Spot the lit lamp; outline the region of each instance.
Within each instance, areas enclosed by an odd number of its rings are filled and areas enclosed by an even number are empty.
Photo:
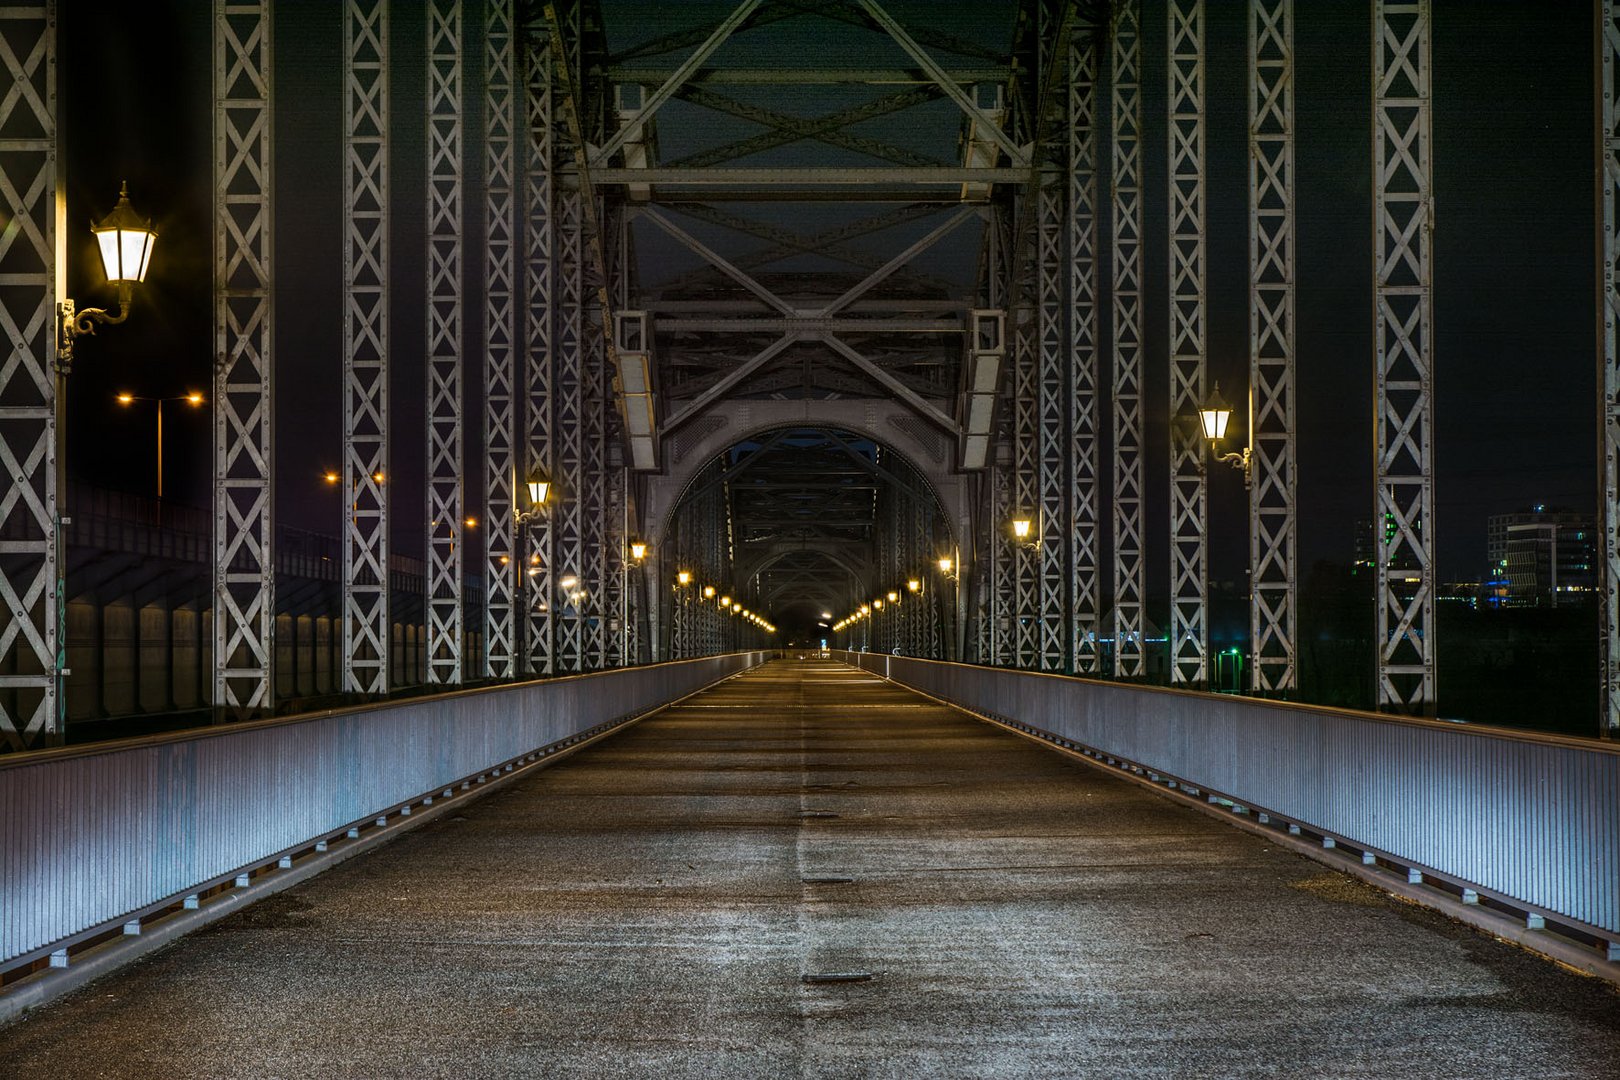
[[[689,585],[692,579],[692,575],[690,571],[683,570],[678,572],[677,577],[677,584],[682,587]]]
[[[940,572],[942,576],[948,579],[954,579],[955,575],[955,564],[953,559],[948,556],[943,556],[938,559],[937,564]]]
[[[879,610],[883,607],[884,601],[881,599],[874,599],[871,606],[873,610]]]
[[[201,406],[206,398],[199,392],[190,392],[184,395],[168,397],[156,397],[136,395],[126,392],[116,394],[116,402],[125,407],[131,407],[137,402],[153,402],[156,406],[156,453],[157,475],[156,496],[160,501],[163,496],[163,405],[168,402],[184,402],[195,408]]]
[[[1199,418],[1204,438],[1209,441],[1212,455],[1215,461],[1229,464],[1242,472],[1246,489],[1251,485],[1251,447],[1244,447],[1241,452],[1221,453],[1220,444],[1225,437],[1232,413],[1232,406],[1219,394],[1219,384],[1216,383],[1210,395],[1199,410]]]
[[[921,589],[921,583],[919,579],[909,579],[907,583],[907,588],[910,593],[919,593]]]
[[[524,484],[525,492],[528,502],[527,508],[514,510],[518,524],[526,524],[536,519],[543,511],[544,505],[549,495],[550,481],[542,471],[537,468],[529,471]]]
[[[886,600],[891,604],[896,603],[899,599],[897,591],[890,591],[886,593]]]
[[[1018,517],[1011,520],[1010,527],[1015,542],[1026,544],[1031,544],[1035,542],[1035,535],[1033,525],[1033,519],[1029,517]]]
[[[114,325],[126,321],[132,306],[133,286],[144,282],[156,236],[150,220],[141,218],[128,201],[127,183],[121,186],[120,198],[111,212],[90,228],[96,238],[106,280],[118,289],[119,303],[117,314],[112,315],[102,308],[89,308],[79,311],[71,298],[60,301],[58,313],[58,361],[65,374],[71,367],[75,340],[82,335],[94,334],[97,324]]]
[[[645,558],[647,550],[647,543],[636,541],[629,544],[630,557],[632,561],[639,562]]]
[[[703,590],[703,595],[705,599],[710,599],[714,598],[716,591],[714,586],[705,586]]]

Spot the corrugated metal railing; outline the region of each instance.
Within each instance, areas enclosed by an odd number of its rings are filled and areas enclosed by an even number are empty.
[[[763,662],[768,653],[752,652],[661,664],[118,742],[0,757],[0,970],[61,952],[68,943],[82,941],[254,867],[395,811],[472,777],[652,709]]]
[[[1597,741],[1227,696],[1146,687],[870,653],[834,653],[848,662],[982,715],[1034,730],[1059,742],[1111,755],[1208,793],[1410,868],[1422,868],[1514,903],[1532,918],[1556,918],[1611,942],[1620,934],[1620,748]]]

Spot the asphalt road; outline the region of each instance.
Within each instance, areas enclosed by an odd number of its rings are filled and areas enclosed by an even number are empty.
[[[0,1032],[0,1076],[15,1077],[781,1077],[1620,1077],[1620,993],[1166,799],[836,663],[776,662],[656,716],[489,798],[210,927]]]

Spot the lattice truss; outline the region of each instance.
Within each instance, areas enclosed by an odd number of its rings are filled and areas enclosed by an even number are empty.
[[[7,209],[7,226],[0,234],[0,256],[6,264],[5,291],[0,297],[0,322],[7,344],[0,364],[0,467],[8,481],[0,487],[0,654],[0,749],[23,749],[61,741],[62,608],[57,443],[58,390],[55,370],[55,289],[60,233],[56,160],[55,4],[47,3],[0,8],[0,195]]]
[[[351,497],[344,549],[344,642],[345,689],[353,693],[382,694],[388,691],[391,638],[388,596],[388,179],[388,0],[348,0],[345,9],[344,93],[346,132],[345,148],[344,435],[345,489]]]
[[[1012,445],[1012,515],[1034,518],[1035,543],[1016,542],[1010,545],[1014,652],[1012,664],[1023,669],[1040,667],[1041,553],[1046,546],[1045,523],[1041,520],[1040,449],[1040,355],[1034,291],[1008,288],[1014,302],[1008,318],[1013,360]],[[1015,206],[1014,220],[1021,223],[1029,216],[1022,206]],[[1015,274],[1031,268],[1015,265],[1011,269]],[[1008,518],[1001,519],[1003,529]]]
[[[271,1],[214,0],[214,332],[216,356],[214,379],[214,513],[213,678],[215,703],[241,718],[273,708],[272,635],[274,621],[273,490],[273,362]]]
[[[1198,685],[1207,679],[1207,508],[1203,442],[1196,428],[1179,420],[1195,416],[1204,399],[1206,321],[1204,73],[1204,0],[1170,0],[1167,6],[1168,29],[1169,159],[1169,231],[1170,471],[1171,585],[1170,670],[1172,683]]]
[[[555,127],[552,54],[548,36],[531,39],[526,50],[524,213],[524,276],[523,451],[520,461],[524,477],[535,471],[554,482],[549,504],[525,524],[523,549],[525,674],[548,675],[556,671],[557,568],[554,564],[554,512],[570,495],[556,483],[553,402],[554,347],[554,267],[553,172]]]
[[[427,472],[428,490],[427,635],[428,673],[431,683],[450,684],[462,682],[463,614],[463,452],[461,366],[462,300],[462,6],[460,0],[430,0],[427,12],[428,107],[427,244]]]
[[[1428,0],[1401,3],[1373,0],[1375,399],[1375,534],[1377,602],[1378,696],[1380,707],[1417,714],[1434,712],[1435,694],[1432,444],[1432,215],[1430,109],[1430,13]]]
[[[1145,676],[1143,605],[1143,428],[1142,405],[1143,347],[1141,293],[1142,258],[1140,42],[1140,0],[1123,0],[1115,6],[1111,40],[1112,93],[1111,106],[1112,136],[1113,371],[1114,499],[1113,540],[1114,558],[1114,604],[1112,624],[1115,675],[1126,679]]]
[[[1293,0],[1252,0],[1249,6],[1250,232],[1250,381],[1252,405],[1252,487],[1250,500],[1252,685],[1260,693],[1286,693],[1296,686],[1296,502],[1294,382],[1294,212]]]
[[[1604,695],[1602,724],[1611,738],[1620,737],[1620,350],[1617,346],[1617,327],[1620,323],[1620,246],[1616,220],[1617,197],[1620,193],[1620,109],[1617,105],[1616,67],[1620,64],[1620,12],[1612,0],[1603,0],[1596,9],[1599,22],[1596,39],[1599,56],[1597,87],[1601,161],[1600,202],[1601,221],[1599,281],[1602,299],[1599,317],[1599,347],[1600,377],[1603,388],[1603,528],[1604,616],[1600,623],[1603,639]]]
[[[517,361],[515,300],[516,252],[513,233],[514,222],[515,132],[517,99],[512,0],[485,0],[484,149],[485,191],[485,278],[483,384],[484,465],[483,472],[485,587],[485,676],[505,679],[517,674],[515,582],[520,569],[515,539],[514,502],[516,423],[514,413],[514,372]]]
[[[1100,531],[1099,504],[1099,339],[1097,289],[1097,138],[1095,118],[1096,68],[1099,36],[1092,27],[1075,28],[1068,44],[1068,196],[1066,228],[1068,239],[1068,296],[1070,337],[1069,456],[1071,464],[1069,506],[1073,566],[1070,578],[1070,649],[1076,673],[1100,674],[1099,629]]]

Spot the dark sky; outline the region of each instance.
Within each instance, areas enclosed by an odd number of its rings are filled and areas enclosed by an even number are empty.
[[[1543,501],[1591,511],[1596,503],[1591,9],[1586,3],[1493,2],[1434,5],[1434,81],[1437,539],[1442,579],[1476,576],[1483,558],[1485,515]],[[144,494],[152,487],[151,414],[132,415],[110,403],[114,391],[174,394],[210,385],[210,6],[197,0],[128,4],[65,2],[60,64],[69,200],[71,294],[83,304],[108,304],[85,225],[108,210],[124,177],[139,209],[157,219],[162,236],[134,318],[81,346],[72,392],[70,468],[77,477]],[[1370,15],[1366,0],[1297,2],[1298,372],[1301,561],[1350,558],[1355,520],[1370,517],[1372,357],[1370,175]],[[276,189],[278,516],[294,525],[336,533],[340,508],[318,473],[339,466],[341,414],[341,5],[323,0],[277,4]],[[395,549],[420,554],[422,457],[423,29],[419,3],[394,4],[393,297]],[[1247,238],[1243,4],[1211,0],[1208,39],[1210,369],[1235,401],[1247,367]],[[1165,399],[1166,294],[1163,10],[1148,0],[1143,19],[1150,407]],[[204,416],[167,414],[168,496],[197,505],[208,503],[210,430]],[[1239,478],[1223,469],[1212,480],[1213,578],[1240,577],[1246,531]],[[473,156],[468,173],[468,282],[477,286],[481,166]],[[1152,529],[1151,573],[1165,573],[1163,529]],[[470,286],[468,356],[475,357],[480,307]],[[1149,491],[1162,500],[1163,450],[1149,461]],[[482,125],[477,95],[468,103],[468,131]],[[1152,438],[1162,442],[1162,405]]]

